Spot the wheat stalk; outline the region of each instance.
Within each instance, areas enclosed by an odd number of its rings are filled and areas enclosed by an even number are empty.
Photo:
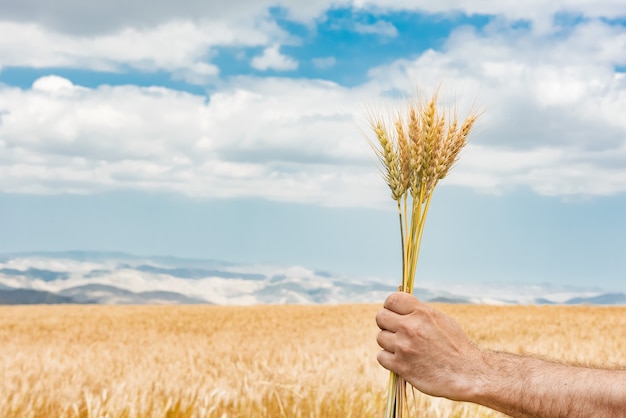
[[[447,119],[446,114],[438,105],[438,94],[436,91],[427,103],[417,100],[410,104],[405,114],[398,112],[391,125],[384,115],[369,114],[370,125],[376,136],[377,141],[370,141],[382,165],[383,176],[391,191],[392,199],[396,201],[399,215],[402,256],[402,282],[398,290],[409,293],[413,292],[415,274],[425,223],[433,192],[438,182],[444,178],[458,159],[460,152],[466,144],[470,132],[479,115],[471,112],[460,124],[455,110]],[[390,375],[385,418],[402,418],[407,411],[406,392],[406,382],[393,371]]]

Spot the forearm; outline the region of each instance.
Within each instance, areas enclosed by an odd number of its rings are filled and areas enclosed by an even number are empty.
[[[523,357],[505,353],[485,351],[483,357],[485,366],[484,372],[476,376],[477,383],[470,391],[467,400],[481,404],[518,418],[563,417],[573,418],[582,417],[626,417],[626,370],[605,370],[566,366],[531,357]]]

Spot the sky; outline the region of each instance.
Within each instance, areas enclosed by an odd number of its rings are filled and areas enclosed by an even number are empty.
[[[123,251],[141,255],[169,255],[247,263],[294,264],[367,279],[398,283],[401,262],[396,210],[367,143],[366,109],[401,107],[417,91],[429,93],[439,86],[442,103],[456,102],[460,112],[483,111],[458,164],[435,192],[425,232],[416,283],[499,282],[569,284],[626,292],[626,2],[613,0],[446,1],[244,0],[231,2],[116,0],[88,4],[80,0],[0,0],[0,253],[77,250]]]

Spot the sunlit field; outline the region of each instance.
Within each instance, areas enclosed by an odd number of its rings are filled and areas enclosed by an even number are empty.
[[[388,373],[377,364],[376,326],[374,320],[378,305],[217,307],[207,306],[64,306],[0,307],[0,417],[382,417]],[[626,367],[626,307],[505,307],[458,305],[437,305],[441,309],[454,316],[475,342],[484,347],[535,354],[565,361],[598,366]],[[503,417],[485,408],[419,395],[413,400],[415,417]]]

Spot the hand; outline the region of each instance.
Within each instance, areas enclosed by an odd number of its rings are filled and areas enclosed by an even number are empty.
[[[420,391],[429,395],[445,397],[453,400],[474,402],[515,417],[528,418],[568,417],[573,418],[602,417],[623,417],[626,410],[626,370],[600,369],[570,366],[536,358],[489,350],[482,351],[470,342],[460,327],[452,318],[433,308],[420,302],[409,293],[394,293],[388,297],[382,310],[377,313],[376,320],[381,330],[376,339],[383,350],[378,355],[378,360],[382,366],[398,374]]]
[[[376,315],[376,321],[381,330],[376,339],[383,351],[379,352],[377,358],[380,364],[387,369],[397,373],[417,389],[426,394],[462,401],[470,398],[481,369],[485,366],[481,350],[470,342],[458,324],[452,318],[429,306],[422,303],[411,294],[399,292],[391,295],[386,299],[383,309]]]

